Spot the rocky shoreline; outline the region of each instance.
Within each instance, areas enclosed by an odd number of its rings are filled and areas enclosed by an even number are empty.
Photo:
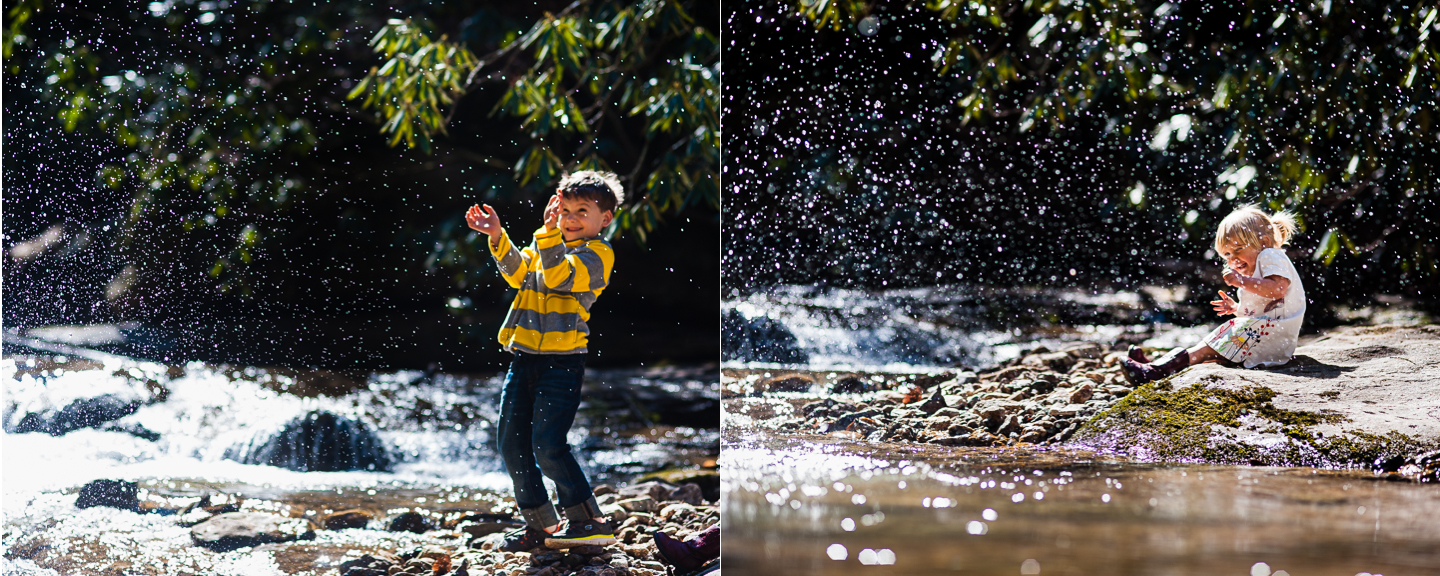
[[[275,500],[214,493],[197,498],[159,496],[127,481],[97,480],[80,489],[75,499],[76,514],[92,514],[88,509],[116,509],[93,514],[133,514],[133,518],[110,525],[149,523],[154,527],[144,531],[162,539],[173,552],[157,556],[140,555],[130,548],[158,549],[155,541],[129,546],[117,545],[134,534],[95,534],[80,541],[62,531],[41,531],[30,534],[7,534],[6,560],[69,574],[143,573],[148,574],[192,573],[258,553],[267,557],[281,573],[337,574],[341,576],[389,576],[399,574],[423,574],[433,576],[658,576],[682,574],[663,562],[652,535],[660,531],[680,541],[719,523],[718,503],[704,499],[704,490],[696,483],[673,484],[652,480],[625,486],[598,485],[595,490],[603,511],[617,524],[617,543],[607,546],[581,546],[565,550],[538,548],[523,553],[499,550],[504,533],[522,525],[511,512],[514,503],[504,498],[488,511],[414,508],[384,511],[356,508],[323,513]],[[184,541],[160,533],[188,534]]]
[[[1143,461],[1360,468],[1418,481],[1440,481],[1440,395],[1433,393],[1433,380],[1440,375],[1440,327],[1435,326],[1342,328],[1325,334],[1298,349],[1292,363],[1272,370],[1246,370],[1211,364],[1194,366],[1169,379],[1136,387],[1125,380],[1118,365],[1125,351],[1082,342],[1058,350],[1034,349],[994,369],[982,372],[956,370],[922,374],[727,368],[722,373],[722,400],[727,428],[799,435],[832,435],[873,442],[934,444],[954,447],[1061,446],[1089,449]]]

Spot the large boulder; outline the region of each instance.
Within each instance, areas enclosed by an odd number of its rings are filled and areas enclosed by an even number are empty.
[[[379,437],[365,423],[326,411],[313,411],[287,423],[279,432],[254,439],[246,444],[228,449],[224,457],[245,463],[276,466],[298,471],[342,471],[359,470],[388,471],[392,463],[391,457]]]
[[[1339,328],[1297,349],[1293,361],[1279,368],[1249,370],[1204,364],[1191,367],[1164,381],[1144,385],[1087,423],[1074,437],[1072,442],[1152,460],[1288,466],[1367,467],[1382,471],[1396,471],[1416,455],[1440,447],[1440,394],[1436,394],[1436,366],[1440,364],[1440,326]]]
[[[228,551],[262,544],[312,539],[316,537],[314,524],[307,519],[283,517],[269,514],[244,512],[231,512],[217,515],[192,527],[191,532],[192,540],[198,545],[217,551]]]

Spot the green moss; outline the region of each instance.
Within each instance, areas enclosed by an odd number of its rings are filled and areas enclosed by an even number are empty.
[[[1147,457],[1167,461],[1199,461],[1236,464],[1301,465],[1334,467],[1369,466],[1374,462],[1416,452],[1422,443],[1397,431],[1384,436],[1352,431],[1329,437],[1318,436],[1310,427],[1320,424],[1338,424],[1348,420],[1339,414],[1281,409],[1272,404],[1277,392],[1262,386],[1253,385],[1232,389],[1211,385],[1224,382],[1222,378],[1212,376],[1185,388],[1173,390],[1169,379],[1143,385],[1086,424],[1075,438],[1081,442],[1141,452]],[[1243,422],[1266,434],[1282,434],[1291,441],[1261,446],[1237,440]]]

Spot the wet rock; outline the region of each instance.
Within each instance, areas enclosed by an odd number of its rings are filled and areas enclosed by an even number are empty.
[[[774,378],[759,381],[753,386],[756,393],[796,392],[808,392],[816,385],[816,381],[809,376],[796,374],[778,376]]]
[[[1082,404],[1088,401],[1093,396],[1094,388],[1092,384],[1088,383],[1081,385],[1070,394],[1068,400],[1072,404]]]
[[[883,415],[883,411],[876,409],[871,409],[858,412],[854,412],[840,417],[831,422],[825,424],[820,427],[819,432],[824,434],[847,429],[852,423],[861,418],[871,418]]]
[[[399,532],[403,531],[415,533],[423,533],[435,529],[435,523],[429,517],[422,513],[414,511],[407,511],[392,518],[386,529],[392,532]]]
[[[1440,450],[1436,450],[1410,456],[1398,469],[1398,473],[1417,482],[1426,483],[1440,483]]]
[[[738,311],[732,308],[722,313],[722,361],[769,362],[788,364],[806,364],[810,358],[799,346],[798,341],[792,332],[781,323],[767,316],[748,318]]]
[[[373,517],[373,514],[363,510],[357,509],[351,509],[332,513],[324,517],[321,524],[326,530],[336,530],[358,528],[365,528]]]
[[[83,509],[98,506],[116,508],[126,510],[137,510],[139,506],[138,497],[138,487],[136,483],[120,480],[95,480],[82,487],[76,501],[76,506]]]
[[[829,398],[824,399],[808,403],[800,407],[801,414],[808,418],[826,415],[832,407],[842,404],[839,402]]]
[[[401,568],[401,573],[424,574],[428,574],[434,572],[434,568],[436,560],[432,558],[415,558],[406,562]]]
[[[7,431],[14,433],[40,432],[54,436],[60,436],[78,429],[98,426],[124,417],[134,413],[144,404],[140,399],[124,398],[115,394],[105,394],[94,397],[76,400],[58,410],[26,413],[15,426]]]
[[[245,463],[276,466],[298,471],[335,471],[358,470],[389,471],[391,459],[380,438],[364,423],[326,411],[313,411],[286,424],[280,432],[264,438],[257,438],[247,445],[232,448],[226,451],[225,457]]]
[[[862,379],[854,376],[848,376],[835,381],[831,386],[829,391],[832,393],[861,393],[873,390],[873,387],[869,383]]]
[[[379,576],[388,574],[389,568],[395,564],[396,558],[387,554],[372,555],[367,553],[358,558],[343,562],[337,567],[342,576]]]
[[[191,528],[191,537],[196,544],[217,551],[226,551],[263,544],[315,539],[315,526],[309,520],[283,517],[268,514],[241,512],[219,514]]]
[[[215,515],[220,514],[239,511],[242,500],[236,496],[225,494],[214,494],[206,493],[196,502],[187,506],[180,511],[176,519],[176,524],[187,527],[193,526]]]
[[[941,409],[948,407],[940,389],[937,388],[924,403],[919,406],[921,411],[928,415],[932,414]]]

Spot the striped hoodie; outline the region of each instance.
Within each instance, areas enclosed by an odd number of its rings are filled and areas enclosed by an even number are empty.
[[[509,310],[498,338],[504,349],[535,354],[574,354],[587,352],[589,309],[608,284],[614,258],[611,246],[602,238],[581,239],[565,242],[559,229],[547,232],[542,228],[534,232],[534,243],[530,246],[518,251],[503,229],[498,246],[487,241],[501,274],[509,285],[519,291]]]

